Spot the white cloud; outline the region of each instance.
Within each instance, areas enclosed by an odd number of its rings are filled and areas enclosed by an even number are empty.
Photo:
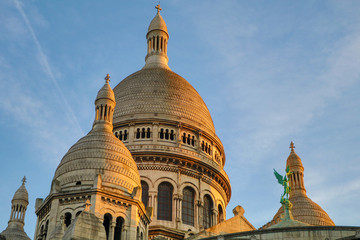
[[[39,53],[40,59],[40,64],[42,65],[43,69],[47,74],[52,81],[61,101],[62,101],[66,110],[67,110],[66,113],[74,123],[77,127],[80,133],[83,135],[83,132],[78,120],[66,98],[61,88],[58,83],[57,79],[56,79],[52,69],[39,41],[26,14],[25,13],[19,1],[18,0],[14,0],[14,2],[23,19],[25,22],[28,29],[37,48]]]

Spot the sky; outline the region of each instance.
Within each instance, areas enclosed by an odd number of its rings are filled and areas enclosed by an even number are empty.
[[[232,209],[239,204],[245,209],[245,216],[257,229],[271,220],[280,206],[279,200],[283,190],[273,175],[273,168],[283,173],[290,150],[288,145],[294,140],[296,153],[301,157],[305,170],[305,184],[308,196],[325,210],[336,224],[342,226],[359,226],[360,192],[360,93],[360,1],[277,1],[234,1],[169,0],[161,2],[162,14],[169,30],[168,55],[170,68],[190,82],[203,98],[211,113],[217,134],[223,143],[226,155],[225,169],[232,184],[232,196],[227,208],[227,218],[233,217]],[[44,198],[48,195],[55,169],[68,149],[91,129],[94,116],[94,100],[106,74],[111,76],[110,86],[114,87],[124,78],[143,67],[146,53],[146,34],[149,23],[156,13],[155,5],[159,2],[146,0],[126,1],[65,0],[61,1],[29,0],[1,0],[0,5],[0,170],[0,231],[5,229],[9,219],[12,196],[21,184],[21,180],[26,174],[29,203],[25,221],[25,231],[33,239],[36,221],[34,206],[36,198]]]

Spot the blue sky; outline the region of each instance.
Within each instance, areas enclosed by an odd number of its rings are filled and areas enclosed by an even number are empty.
[[[290,141],[295,141],[295,150],[302,159],[305,170],[305,180],[308,196],[325,210],[337,225],[359,225],[360,191],[360,108],[360,26],[360,1],[202,1],[162,1],[162,14],[167,24],[170,36],[168,48],[169,64],[172,69],[190,82],[202,96],[212,115],[217,133],[224,145],[227,159],[225,168],[232,183],[232,197],[227,209],[227,218],[232,217],[232,209],[237,205],[244,206],[246,218],[256,227],[260,227],[273,217],[280,205],[279,198],[282,190],[272,173],[272,169],[284,170]],[[1,157],[0,180],[0,231],[6,228],[10,213],[11,199],[25,174],[28,178],[27,187],[30,196],[25,228],[29,236],[33,237],[36,220],[34,209],[35,199],[47,197],[55,169],[69,147],[90,130],[94,115],[94,99],[106,73],[110,74],[112,87],[144,65],[147,27],[155,14],[156,1],[86,1],[2,0],[0,4],[0,146]]]

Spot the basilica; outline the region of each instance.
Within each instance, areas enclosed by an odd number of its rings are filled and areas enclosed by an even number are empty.
[[[304,167],[292,144],[290,154],[284,165],[293,173],[289,179],[291,188],[290,199],[293,205],[290,218],[283,222],[284,210],[283,206],[261,229],[256,229],[244,216],[244,210],[240,205],[233,209],[233,217],[227,216],[226,207],[230,200],[232,190],[229,179],[224,169],[226,159],[223,145],[216,132],[209,110],[198,92],[183,78],[171,70],[168,64],[167,48],[169,35],[166,24],[160,13],[161,9],[159,4],[156,8],[157,13],[150,23],[146,37],[146,56],[143,68],[122,80],[112,89],[110,85],[110,74],[106,75],[104,84],[97,93],[94,104],[94,116],[92,129],[72,146],[61,160],[54,174],[49,195],[36,199],[35,210],[37,217],[34,240],[86,240],[128,240],[163,239],[169,240],[192,239],[356,239],[360,229],[356,227],[337,227],[325,211],[307,196],[304,181]],[[13,197],[10,218],[7,228],[0,233],[0,239],[30,239],[23,229],[28,202],[25,177],[22,184]]]

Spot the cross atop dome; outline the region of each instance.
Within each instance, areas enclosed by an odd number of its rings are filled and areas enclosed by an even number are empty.
[[[295,145],[294,145],[293,141],[291,141],[289,149],[290,148],[291,148],[291,152],[294,152]]]
[[[105,78],[104,78],[107,84],[108,82],[109,84],[110,79],[110,75],[108,73]]]
[[[25,185],[26,181],[26,176],[24,176],[22,180],[23,185]]]
[[[157,9],[157,13],[160,14],[160,12],[162,9],[160,6],[160,1],[159,4],[156,6],[154,7]]]

